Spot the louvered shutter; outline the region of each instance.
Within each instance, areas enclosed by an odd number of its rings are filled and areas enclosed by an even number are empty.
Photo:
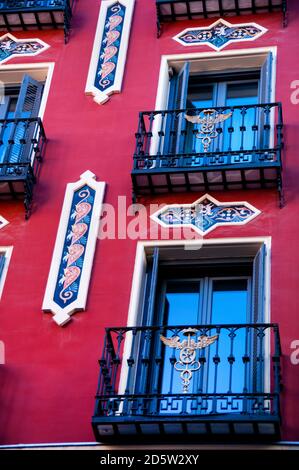
[[[16,121],[11,131],[10,140],[14,142],[13,144],[8,146],[8,150],[5,161],[13,163],[28,161],[31,159],[32,141],[36,135],[38,127],[36,121],[32,122],[27,121],[25,122],[18,122]],[[43,85],[29,76],[30,75],[24,75],[16,107],[15,118],[28,118],[37,117],[38,115],[43,89]]]
[[[166,123],[164,150],[164,154],[175,154],[184,152],[185,141],[186,139],[184,133],[187,123],[184,116],[184,113],[179,113],[175,116],[173,113],[168,115]],[[189,62],[186,62],[178,74],[173,76],[170,82],[170,89],[168,103],[168,110],[186,109],[187,96],[190,66]]]

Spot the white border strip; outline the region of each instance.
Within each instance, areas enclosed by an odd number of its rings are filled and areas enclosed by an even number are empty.
[[[215,22],[209,26],[203,27],[199,27],[187,28],[172,38],[181,45],[188,47],[193,46],[199,46],[206,45],[214,49],[214,50],[219,51],[231,44],[239,42],[252,41],[256,40],[266,33],[269,30],[254,22],[242,23],[234,24],[230,23],[223,19],[220,19]],[[234,39],[228,41],[220,47],[215,46],[211,42],[207,41],[188,43],[184,42],[179,38],[190,31],[200,32],[201,31],[205,31],[211,29],[219,24],[219,22],[229,27],[245,27],[252,26],[257,28],[261,30],[261,32],[251,38],[241,38],[237,40],[232,40]]]
[[[256,217],[262,212],[256,208],[249,203],[245,201],[221,202],[217,200],[208,194],[206,194],[194,202],[190,204],[174,204],[166,205],[160,209],[149,217],[158,224],[165,228],[169,228],[173,229],[185,227],[190,228],[197,232],[201,235],[204,236],[213,230],[220,226],[225,226],[244,225],[248,223]],[[217,223],[204,232],[199,228],[192,224],[167,224],[160,219],[159,220],[159,215],[168,210],[172,208],[190,208],[195,207],[201,203],[204,199],[207,199],[219,207],[228,206],[239,205],[237,206],[244,205],[249,209],[253,211],[253,214],[245,220],[240,222],[222,222]]]
[[[92,53],[91,59],[85,91],[85,94],[89,95],[93,95],[95,103],[104,104],[112,93],[120,93],[121,91],[124,72],[129,41],[132,20],[135,3],[135,0],[119,0],[119,2],[115,0],[102,0]],[[105,27],[106,15],[109,7],[117,3],[119,3],[125,6],[126,10],[123,27],[121,41],[118,54],[118,61],[116,67],[114,84],[107,89],[105,93],[97,89],[94,85],[99,59],[99,54],[101,49]]]
[[[51,46],[38,38],[29,38],[18,39],[10,33],[7,33],[0,37],[0,41],[2,41],[6,38],[8,38],[13,41],[17,43],[24,43],[33,41],[37,42],[44,47],[42,48],[37,51],[32,53],[16,54],[12,54],[8,57],[7,58],[0,61],[0,64],[3,64],[8,61],[14,58],[23,57],[31,57],[36,56],[48,49]]]
[[[84,310],[86,305],[90,279],[99,228],[100,218],[105,189],[105,182],[96,182],[94,173],[87,171],[80,176],[80,180],[74,183],[69,183],[67,186],[55,245],[51,265],[46,289],[42,307],[42,310],[46,312],[52,312],[54,315],[53,319],[58,325],[62,326],[69,321],[72,314],[79,310]],[[79,289],[77,299],[64,308],[62,308],[54,302],[54,297],[60,265],[63,254],[63,249],[70,216],[70,209],[75,191],[88,184],[95,192],[95,198],[85,253],[84,263],[82,269]]]
[[[1,277],[0,278],[0,300],[2,295],[6,278],[11,257],[12,256],[13,246],[0,246],[0,253],[4,254],[5,258],[5,261]]]

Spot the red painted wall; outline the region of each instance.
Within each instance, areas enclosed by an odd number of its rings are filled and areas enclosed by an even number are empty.
[[[6,444],[48,442],[94,441],[90,423],[98,375],[97,360],[101,351],[104,327],[126,324],[136,246],[136,240],[103,240],[97,246],[86,312],[74,315],[71,322],[62,328],[57,326],[50,315],[43,314],[41,310],[66,184],[76,180],[83,171],[91,169],[99,179],[108,183],[105,202],[116,204],[118,195],[126,195],[130,204],[131,190],[130,172],[139,111],[154,109],[161,54],[186,54],[186,49],[171,39],[174,35],[191,25],[208,25],[213,21],[180,22],[165,26],[161,39],[156,38],[155,1],[137,0],[132,29],[122,93],[114,96],[103,106],[96,105],[84,92],[100,2],[93,0],[82,0],[76,4],[70,42],[64,46],[62,31],[26,32],[15,33],[18,38],[38,37],[51,45],[50,49],[34,58],[14,59],[7,63],[56,62],[44,119],[44,124],[49,141],[38,185],[35,189],[33,215],[25,222],[22,202],[12,201],[0,202],[0,213],[11,223],[0,231],[0,246],[13,245],[14,249],[0,305],[0,340],[4,341],[6,349],[6,364],[0,367],[0,442]],[[299,441],[299,412],[297,404],[299,385],[299,367],[290,363],[290,342],[299,338],[298,304],[299,268],[299,217],[298,106],[292,105],[290,83],[299,78],[298,46],[299,4],[294,0],[290,4],[289,25],[284,30],[280,13],[242,17],[241,21],[255,21],[270,30],[255,42],[230,45],[225,50],[278,45],[276,100],[283,101],[285,128],[284,180],[287,206],[279,210],[276,191],[241,191],[211,194],[221,201],[246,200],[261,210],[262,214],[246,226],[219,228],[207,237],[272,236],[272,298],[271,320],[280,324],[283,348],[283,439]],[[192,194],[154,198],[151,202],[192,202],[202,194]],[[187,52],[212,51],[206,46],[188,48]],[[231,23],[239,23],[240,18],[230,18]]]

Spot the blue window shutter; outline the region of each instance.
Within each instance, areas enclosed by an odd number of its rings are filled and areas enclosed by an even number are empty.
[[[266,248],[264,243],[256,255],[253,264],[252,291],[252,299],[251,303],[252,307],[251,318],[251,323],[262,323],[265,321],[264,314],[265,292],[265,268]],[[263,393],[264,389],[264,365],[263,361],[264,355],[265,340],[263,336],[261,336],[261,332],[255,331],[251,331],[251,348],[252,350],[250,354],[251,360],[251,372],[250,370],[252,392]]]
[[[138,360],[136,366],[136,373],[132,377],[129,373],[127,384],[127,389],[128,393],[134,391],[134,393],[144,393],[147,387],[149,376],[152,372],[151,368],[149,368],[143,359],[149,357],[152,344],[152,341],[150,337],[142,332],[141,334],[136,336],[135,340],[132,344],[131,357],[135,357],[138,356]],[[159,262],[159,248],[154,248],[152,256],[147,265],[147,274],[146,285],[143,309],[143,326],[153,326],[155,315],[156,294]]]
[[[1,163],[6,160],[5,159],[7,149],[6,145],[7,137],[5,137],[9,135],[9,128],[5,122],[5,121],[0,123],[0,128],[1,138],[2,142],[0,146],[0,163]],[[4,96],[0,103],[0,117],[1,121],[6,119],[9,106],[10,97],[8,96]]]
[[[0,281],[1,279],[4,268],[5,262],[5,256],[2,252],[0,255]]]
[[[259,93],[259,103],[268,103],[271,101],[271,97],[272,85],[271,87],[272,79],[272,67],[273,57],[271,52],[270,52],[261,68],[260,78]]]
[[[9,104],[9,98],[8,96],[4,96],[0,103],[0,119],[4,119],[6,118]]]
[[[266,249],[264,243],[256,255],[253,264],[252,292],[252,316],[251,321],[256,323],[260,323],[264,322],[264,312],[265,290],[265,265]]]
[[[187,97],[189,76],[190,66],[189,62],[186,62],[180,72],[171,78],[168,103],[168,110],[185,109],[187,104]],[[186,129],[186,121],[184,117],[184,113],[181,113],[177,116],[171,114],[167,116],[166,126],[164,148],[164,153],[172,153],[170,154],[178,153],[183,150],[185,138],[180,133]]]
[[[175,101],[175,109],[182,109],[186,107],[187,99],[188,83],[189,79],[190,63],[186,62],[181,70],[178,75],[177,86]]]
[[[8,154],[5,160],[12,163],[16,163],[20,161],[26,161],[30,160],[32,144],[32,138],[34,137],[37,127],[36,122],[27,123],[25,122],[19,122],[14,124],[10,136],[10,140],[14,140],[15,144],[8,146]],[[15,118],[26,118],[37,117],[39,111],[43,88],[43,84],[39,83],[28,75],[24,75],[15,111]]]
[[[15,113],[15,117],[37,117],[38,115],[42,94],[43,88],[43,84],[35,80],[30,76],[25,74],[22,82],[19,95]]]
[[[261,68],[261,71],[259,87],[259,104],[267,103],[271,103],[272,79],[272,67],[273,57],[271,52],[270,52]],[[260,135],[260,148],[265,148],[269,147],[270,132],[265,130],[265,125],[270,125],[270,112],[265,112],[262,110],[260,110],[260,117],[259,121]]]
[[[155,247],[152,257],[152,261],[149,266],[148,279],[146,294],[144,314],[143,319],[144,317],[144,324],[148,326],[153,325],[155,310],[156,297],[157,285],[158,274],[159,260],[159,248]]]

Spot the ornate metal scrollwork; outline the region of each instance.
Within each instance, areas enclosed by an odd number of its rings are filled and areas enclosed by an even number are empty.
[[[196,350],[205,348],[214,343],[218,339],[218,335],[210,336],[210,337],[203,335],[194,340],[191,336],[195,336],[198,330],[194,328],[187,328],[182,331],[183,335],[188,338],[181,342],[179,335],[171,338],[167,338],[160,334],[160,339],[166,346],[180,350],[179,360],[175,362],[174,367],[180,374],[183,386],[183,393],[188,393],[190,383],[193,373],[199,370],[201,365],[199,361],[196,358]]]
[[[196,138],[201,140],[204,148],[204,152],[208,152],[212,139],[215,139],[218,135],[215,125],[226,120],[233,115],[231,111],[227,114],[220,113],[214,109],[208,109],[201,111],[200,115],[194,116],[185,115],[186,120],[194,124],[200,124],[198,135],[196,133]]]

